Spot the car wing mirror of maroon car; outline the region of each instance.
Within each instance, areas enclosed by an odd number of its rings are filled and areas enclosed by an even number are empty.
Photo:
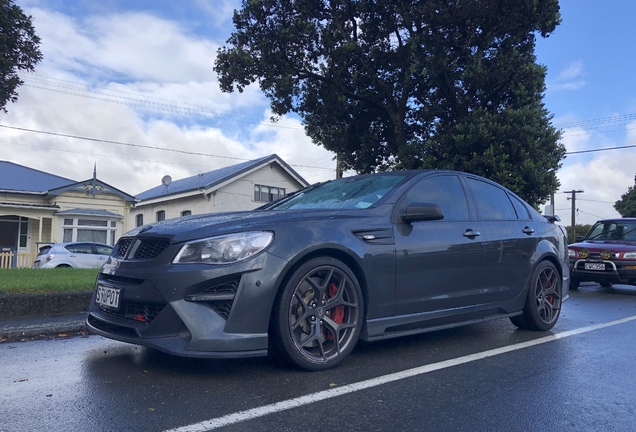
[[[580,242],[584,240],[584,236],[577,236],[575,241],[578,242]]]
[[[401,216],[401,219],[405,222],[409,223],[417,221],[425,221],[440,220],[444,218],[443,211],[439,205],[430,203],[413,203],[408,205],[405,211]]]

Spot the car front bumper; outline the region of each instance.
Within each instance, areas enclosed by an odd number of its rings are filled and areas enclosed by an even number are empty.
[[[278,283],[278,278],[286,264],[284,260],[265,252],[247,261],[228,265],[181,264],[121,261],[111,257],[98,276],[96,285],[118,290],[120,299],[118,308],[110,308],[97,303],[95,290],[90,305],[87,320],[88,328],[93,332],[112,339],[150,347],[172,354],[190,357],[220,358],[261,356],[267,354],[269,321]]]
[[[596,282],[600,283],[604,282],[629,284],[636,285],[636,261],[628,262],[605,260],[592,260],[579,259],[570,261],[570,273],[572,278],[581,282],[586,281]],[[602,265],[602,269],[598,266],[595,270],[596,265]]]

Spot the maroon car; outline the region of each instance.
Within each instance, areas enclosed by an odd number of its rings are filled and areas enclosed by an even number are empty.
[[[576,290],[581,282],[588,281],[596,282],[605,287],[609,287],[613,284],[625,284],[636,285],[636,218],[603,219],[598,221],[590,230],[585,237],[577,237],[577,242],[568,246],[571,278],[570,289]]]

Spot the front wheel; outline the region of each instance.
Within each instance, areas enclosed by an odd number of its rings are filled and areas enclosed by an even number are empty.
[[[511,317],[512,323],[518,327],[541,331],[546,331],[551,329],[556,323],[559,317],[562,303],[562,286],[560,274],[554,265],[549,261],[542,261],[536,268],[531,279],[526,301],[522,315]]]
[[[576,279],[572,278],[571,277],[570,282],[569,289],[573,291],[578,290],[578,289],[580,285],[580,281]]]
[[[303,369],[312,371],[328,369],[335,366],[350,354],[359,338],[363,322],[364,304],[360,286],[353,272],[342,262],[333,258],[323,257],[310,260],[295,271],[287,283],[275,304],[271,335],[275,350],[285,360]]]

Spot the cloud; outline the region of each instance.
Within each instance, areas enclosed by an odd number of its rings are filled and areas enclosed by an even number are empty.
[[[559,74],[558,79],[559,80],[563,81],[567,80],[571,80],[580,76],[583,70],[583,66],[582,61],[577,61],[568,67]]]
[[[585,80],[580,77],[583,75],[583,62],[579,60],[569,65],[567,68],[560,72],[556,79],[547,81],[546,85],[549,91],[570,90],[577,90],[583,88],[586,84]]]
[[[9,106],[9,115],[1,115],[0,124],[10,126],[120,142],[128,145],[81,140],[43,134],[0,128],[0,158],[79,181],[92,177],[93,164],[97,164],[98,177],[112,186],[134,195],[160,184],[161,176],[168,174],[177,179],[276,153],[310,182],[321,181],[334,176],[332,153],[311,143],[297,119],[284,118],[275,126],[269,125],[268,102],[256,85],[249,86],[243,93],[222,94],[212,67],[219,41],[192,33],[181,24],[149,14],[137,12],[87,14],[80,17],[71,17],[37,2],[25,12],[34,16],[36,30],[42,41],[43,61],[34,74],[24,74],[25,85],[19,89],[19,102]],[[207,2],[199,1],[198,5],[218,14],[218,22],[229,22],[237,1]],[[147,148],[156,147],[172,151]]]

